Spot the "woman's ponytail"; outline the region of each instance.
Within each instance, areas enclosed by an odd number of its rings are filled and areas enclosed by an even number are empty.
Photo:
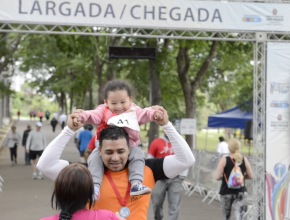
[[[61,211],[60,215],[59,216],[59,220],[71,220],[72,219],[72,215],[65,211]]]
[[[240,163],[241,164],[243,159],[242,155],[237,151],[236,151],[233,156],[234,159],[236,163]]]
[[[241,143],[240,145],[240,142],[236,139],[231,139],[228,144],[229,145],[228,147],[231,153],[233,153],[233,157],[236,163],[242,163],[243,158],[241,154],[239,152]]]

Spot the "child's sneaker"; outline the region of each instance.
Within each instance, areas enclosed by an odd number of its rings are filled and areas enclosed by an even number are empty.
[[[37,177],[37,174],[35,173],[33,173],[32,178],[34,181]]]
[[[145,195],[149,194],[151,193],[151,189],[147,187],[142,185],[142,183],[133,183],[131,187],[130,196]]]
[[[93,197],[93,201],[98,201],[100,198],[100,194],[99,187],[95,186],[94,187],[94,192]]]

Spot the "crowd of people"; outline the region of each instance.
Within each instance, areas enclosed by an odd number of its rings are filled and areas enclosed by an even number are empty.
[[[169,121],[167,111],[161,106],[154,106],[142,109],[132,102],[132,95],[130,87],[126,82],[114,80],[107,83],[104,89],[104,104],[99,106],[94,110],[86,111],[79,109],[67,116],[54,113],[50,122],[54,133],[58,122],[63,130],[47,147],[45,135],[41,130],[43,113],[38,112],[39,120],[32,131],[29,124],[22,137],[22,145],[25,149],[25,164],[33,167],[32,179],[43,179],[43,175],[55,181],[55,185],[51,202],[52,207],[60,210],[60,214],[43,219],[54,220],[86,219],[90,220],[105,219],[142,219],[146,220],[150,200],[153,204],[154,220],[163,220],[163,204],[167,192],[168,199],[168,220],[178,219],[183,189],[182,182],[187,178],[188,168],[194,164],[195,159],[188,145],[184,139]],[[236,219],[242,219],[245,212],[245,204],[247,196],[244,180],[253,178],[251,167],[247,159],[240,154],[240,142],[235,139],[230,140],[228,145],[221,136],[217,151],[223,156],[219,162],[215,178],[222,181],[220,192],[223,217],[224,220],[229,220],[232,207]],[[156,122],[163,130],[165,135],[155,140],[150,144],[146,159],[143,151],[138,146],[140,141],[139,126],[150,122]],[[13,126],[3,145],[9,147],[12,166],[17,165],[17,147],[21,140],[21,136],[15,131],[17,127]],[[73,163],[59,159],[72,136],[81,158],[78,163]],[[50,113],[46,110],[45,115],[46,119],[50,120]],[[36,117],[36,111],[30,111],[30,117]],[[92,134],[93,126],[97,127],[95,135]],[[231,180],[233,174],[236,179],[234,184]]]

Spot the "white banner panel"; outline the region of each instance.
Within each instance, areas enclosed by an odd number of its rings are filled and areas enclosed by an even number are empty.
[[[289,201],[290,197],[289,179],[290,175],[290,135],[289,122],[290,112],[289,108],[290,98],[290,44],[282,43],[267,43],[267,75],[266,80],[267,84],[266,97],[266,208],[267,220],[283,220],[289,218],[290,205]]]
[[[235,2],[231,2],[176,0],[101,0],[34,0],[0,0],[0,23],[22,23],[45,24],[91,26],[124,27],[168,29],[183,30],[215,30],[232,31],[236,30],[243,31],[290,31],[290,4],[255,3]]]

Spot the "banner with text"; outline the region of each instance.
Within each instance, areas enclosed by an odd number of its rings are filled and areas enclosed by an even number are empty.
[[[266,208],[267,220],[271,220],[290,219],[290,189],[289,185],[290,171],[290,131],[289,126],[290,112],[289,108],[290,98],[290,44],[284,43],[267,43],[267,68],[266,105]]]
[[[290,31],[290,13],[290,4],[257,3],[231,2],[176,0],[108,0],[104,1],[96,0],[49,0],[0,0],[0,23],[19,23],[44,24],[67,25],[113,27],[152,28],[182,30],[203,30],[242,31]]]

